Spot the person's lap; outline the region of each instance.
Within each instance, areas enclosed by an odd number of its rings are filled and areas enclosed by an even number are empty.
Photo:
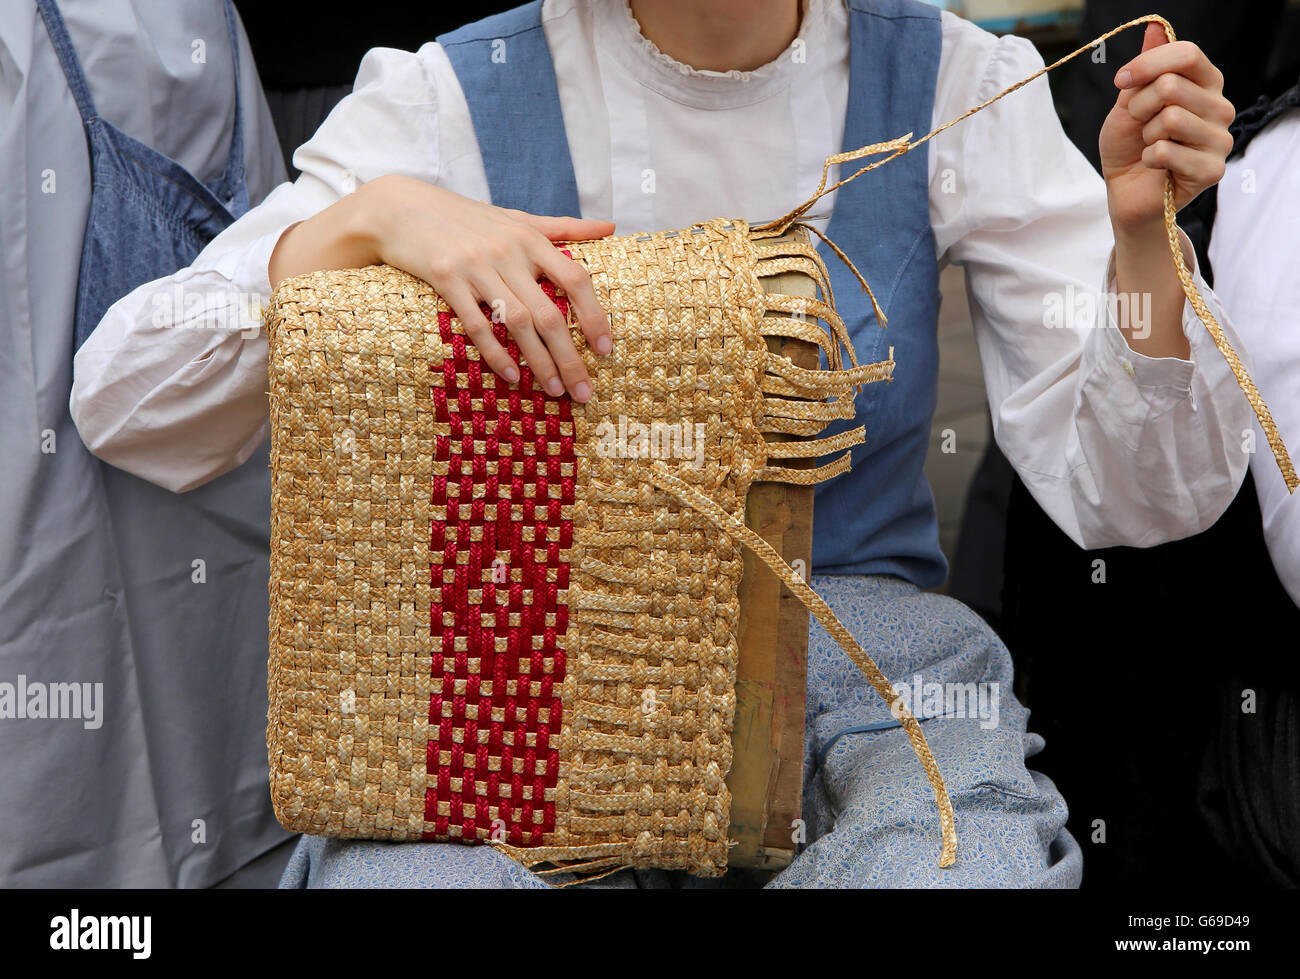
[[[1013,697],[1010,655],[981,618],[953,599],[924,592],[897,578],[815,576],[812,583],[893,683],[917,689],[912,706],[934,690],[960,692],[967,717],[933,717],[922,724],[952,798],[959,840],[956,865],[938,869],[939,821],[931,788],[905,734],[865,678],[818,624],[810,632],[803,830],[807,844],[790,866],[775,876],[734,870],[721,879],[706,880],[662,871],[622,871],[581,887],[757,887],[963,886],[1077,887],[1081,876],[1081,853],[1065,828],[1066,804],[1048,778],[1026,770],[1024,759],[1042,749],[1042,739],[1025,731],[1028,713]],[[304,836],[281,881],[284,887],[545,887],[568,878],[541,878],[494,849],[453,844],[330,840]]]

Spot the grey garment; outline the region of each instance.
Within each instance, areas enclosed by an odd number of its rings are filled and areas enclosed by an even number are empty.
[[[0,710],[4,714],[4,685],[80,683],[97,718],[0,717],[0,886],[206,886],[225,877],[285,839],[269,809],[265,774],[266,500],[214,492],[184,520],[147,495],[154,487],[110,494],[109,484],[133,479],[101,465],[84,448],[69,416],[73,314],[90,188],[87,137],[44,26],[31,0],[0,0],[0,169],[8,178],[0,187],[0,454]],[[202,181],[215,179],[227,163],[235,114],[233,64],[220,0],[65,0],[60,5],[100,114],[133,137],[176,159]],[[284,178],[283,164],[249,49],[241,31],[241,100],[245,121],[245,161],[250,196],[256,203]]]
[[[212,886],[218,889],[276,889],[300,837],[292,836],[264,854],[248,863],[226,878]]]

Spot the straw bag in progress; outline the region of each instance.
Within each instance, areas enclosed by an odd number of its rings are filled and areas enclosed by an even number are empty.
[[[726,868],[743,546],[751,546],[798,591],[812,594],[774,550],[744,524],[746,497],[756,480],[809,484],[844,471],[861,428],[827,439],[812,438],[833,418],[852,418],[855,386],[889,379],[894,363],[853,365],[838,315],[820,299],[766,292],[762,281],[798,271],[828,295],[826,272],[805,234],[758,239],[742,221],[716,221],[682,231],[569,244],[564,247],[586,269],[619,337],[613,354],[597,359],[581,344],[597,396],[585,406],[541,392],[527,369],[513,386],[483,367],[456,318],[428,284],[389,267],[309,274],[280,284],[268,315],[273,433],[272,587],[269,748],[276,813],[290,830],[336,836],[493,842],[527,860],[592,870],[631,865],[719,874]],[[802,369],[768,348],[768,337],[796,338],[826,350],[831,370]],[[909,730],[939,792],[943,782],[914,720]],[[845,631],[838,630],[885,695],[893,691]],[[832,454],[836,460],[820,469],[787,468],[782,462]],[[610,435],[640,425],[645,436],[611,452]],[[502,325],[498,337],[517,356]],[[568,303],[545,284],[563,312]]]
[[[526,367],[514,386],[484,368],[455,315],[429,284],[389,267],[311,273],[280,283],[267,313],[272,442],[272,516],[268,748],[274,809],[286,829],[325,836],[486,843],[547,871],[607,872],[622,867],[655,867],[716,876],[727,869],[741,587],[745,550],[778,577],[860,667],[900,721],[935,792],[939,865],[956,859],[956,827],[944,780],[916,720],[864,650],[780,554],[744,521],[752,487],[773,482],[807,486],[845,471],[863,429],[818,437],[833,419],[852,419],[857,387],[891,379],[894,360],[858,365],[835,307],[827,272],[800,218],[818,197],[926,141],[907,136],[829,158],[827,167],[872,155],[881,158],[827,189],[784,217],[757,227],[725,218],[678,230],[562,245],[588,273],[617,339],[612,355],[596,358],[573,326],[596,396],[584,406],[543,393]],[[1251,399],[1290,486],[1296,477],[1263,402],[1182,265],[1169,186],[1165,219],[1183,287]],[[787,339],[821,348],[829,369],[799,366],[778,348]],[[566,298],[543,283],[571,324]],[[498,338],[516,358],[518,351],[499,324]],[[794,277],[808,287],[768,291]]]

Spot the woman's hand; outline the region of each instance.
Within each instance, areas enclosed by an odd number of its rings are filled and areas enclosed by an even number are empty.
[[[591,398],[591,381],[561,313],[536,282],[543,276],[564,290],[590,347],[602,356],[612,349],[611,323],[599,304],[587,272],[553,245],[552,241],[597,239],[614,231],[612,222],[560,217],[544,217],[482,204],[417,179],[394,175],[374,179],[314,217],[285,231],[269,262],[272,285],[286,277],[320,269],[361,267],[382,262],[398,267],[429,282],[455,312],[485,362],[495,373],[513,383],[519,379],[518,366],[492,335],[491,322],[479,307],[482,302],[507,328],[540,385],[555,397],[566,391],[579,403]]]
[[[1121,93],[1102,127],[1099,144],[1102,172],[1107,184],[1111,217],[1117,235],[1135,234],[1163,219],[1163,194],[1166,170],[1174,176],[1176,206],[1180,208],[1221,179],[1233,141],[1228,129],[1236,114],[1232,105],[1223,95],[1223,75],[1196,45],[1185,41],[1169,43],[1161,24],[1148,24],[1141,54],[1118,71],[1114,80]]]
[[[1182,327],[1185,299],[1171,258],[1163,216],[1166,173],[1173,175],[1176,207],[1181,207],[1221,179],[1233,141],[1227,130],[1235,111],[1222,94],[1223,76],[1198,47],[1188,42],[1169,43],[1161,24],[1148,24],[1141,53],[1116,73],[1115,84],[1121,91],[1101,130],[1099,149],[1115,243],[1115,274],[1118,293],[1140,300],[1122,305],[1118,324],[1131,349],[1150,357],[1188,359],[1191,347]],[[1185,235],[1181,239],[1184,261],[1190,266],[1195,262]]]

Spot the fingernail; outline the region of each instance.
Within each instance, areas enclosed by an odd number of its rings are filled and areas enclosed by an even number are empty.
[[[519,372],[515,367],[510,367],[505,370],[504,375],[505,379],[510,383],[517,383],[520,376]]]
[[[564,390],[562,382],[558,377],[553,377],[546,382],[545,389],[550,395],[557,397],[561,395]]]
[[[595,346],[599,355],[608,355],[612,349],[612,341],[610,337],[602,335],[598,337]]]
[[[1116,77],[1116,83],[1121,88],[1128,88],[1132,81],[1131,71],[1127,70],[1121,70]]]
[[[575,399],[580,402],[585,402],[589,400],[591,393],[591,386],[586,382],[579,382],[574,389],[573,395]]]

